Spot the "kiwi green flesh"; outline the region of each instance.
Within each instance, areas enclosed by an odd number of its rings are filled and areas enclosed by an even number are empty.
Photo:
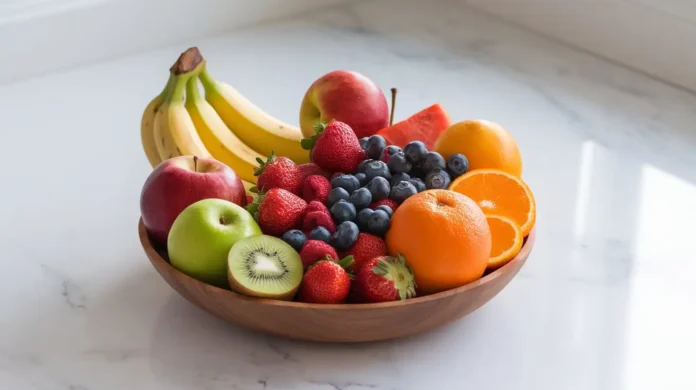
[[[284,300],[292,300],[302,280],[303,274],[303,265],[298,253],[288,244],[282,240],[272,236],[260,235],[243,239],[234,244],[229,253],[228,260],[228,279],[231,289],[241,294],[255,297]]]

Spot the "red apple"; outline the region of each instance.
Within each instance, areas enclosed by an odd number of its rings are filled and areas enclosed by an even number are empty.
[[[373,81],[354,71],[337,70],[326,74],[314,82],[307,91],[303,99],[300,111],[300,124],[304,137],[310,137],[315,134],[313,127],[319,121],[327,123],[334,119],[349,124],[359,138],[373,135],[379,130],[388,126],[389,116],[387,100],[384,94]]]
[[[141,216],[144,224],[153,239],[161,245],[166,244],[168,235],[171,227],[178,215],[188,206],[200,200],[210,198],[217,198],[227,200],[244,207],[247,201],[244,187],[241,180],[234,170],[223,163],[210,158],[199,158],[192,156],[181,156],[166,160],[157,166],[148,177],[142,189],[140,201]]]

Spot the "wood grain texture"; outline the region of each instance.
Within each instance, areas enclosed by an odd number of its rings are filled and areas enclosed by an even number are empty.
[[[168,284],[189,301],[216,316],[229,322],[262,332],[294,339],[323,342],[365,342],[398,338],[425,332],[463,317],[480,307],[501,291],[518,272],[528,257],[534,244],[535,230],[531,232],[518,256],[506,265],[476,281],[461,287],[443,292],[404,301],[369,304],[324,305],[259,299],[245,296],[200,282],[180,272],[171,266],[152,245],[141,220],[139,226],[140,241],[151,263]]]

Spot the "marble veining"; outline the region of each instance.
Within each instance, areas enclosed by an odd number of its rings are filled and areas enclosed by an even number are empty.
[[[0,139],[3,190],[0,194],[0,261],[5,277],[0,288],[0,389],[81,390],[142,389],[415,390],[432,388],[681,390],[696,388],[693,370],[696,258],[692,247],[696,204],[696,94],[669,86],[501,21],[454,0],[372,0],[350,4],[161,49],[46,75],[0,87]],[[343,67],[363,72],[385,89],[398,87],[397,120],[438,101],[444,105],[454,119],[485,118],[499,122],[514,134],[524,155],[524,177],[534,190],[538,205],[537,245],[522,271],[499,296],[463,320],[432,332],[407,339],[361,345],[303,343],[255,333],[228,325],[195,307],[173,292],[148,264],[136,235],[139,189],[150,170],[139,144],[138,127],[142,108],[162,88],[171,59],[189,45],[199,45],[213,75],[232,84],[253,101],[287,122],[296,122],[301,97],[316,76]]]
[[[67,305],[73,309],[86,309],[85,302],[86,304],[86,296],[81,291],[79,286],[73,281],[61,275],[55,270],[44,264],[41,265],[42,270],[57,281],[60,281],[61,293]]]

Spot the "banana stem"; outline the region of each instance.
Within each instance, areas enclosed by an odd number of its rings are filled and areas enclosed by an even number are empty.
[[[170,68],[170,72],[174,75],[176,81],[168,97],[167,101],[170,103],[181,103],[184,99],[184,92],[189,79],[198,75],[201,71],[205,70],[205,61],[196,47],[193,47],[188,49],[180,55],[176,63]]]
[[[215,80],[211,76],[206,68],[205,68],[200,72],[199,77],[201,82],[206,90],[207,90],[207,88],[211,87],[215,84]]]
[[[164,88],[159,95],[159,97],[163,99],[167,98],[167,97],[175,84],[176,78],[172,72],[171,71],[167,82]]]
[[[187,74],[184,74],[176,77],[175,76],[176,82],[168,99],[168,102],[173,103],[178,103],[183,101],[184,97],[184,92],[186,84],[191,75]]]
[[[195,93],[194,98],[201,98],[197,90],[197,82],[199,73],[205,69],[205,62],[201,62],[194,70],[177,76],[175,76],[175,83],[167,100],[171,103],[178,103],[184,101],[184,90],[191,91],[187,93]],[[192,79],[193,87],[187,87],[188,81]]]
[[[198,83],[199,79],[196,75],[189,78],[189,79],[186,85],[186,92],[187,100],[190,99],[193,101],[197,101],[201,99],[201,96],[199,90]]]
[[[177,76],[195,71],[204,61],[204,60],[197,47],[192,47],[181,53],[181,54],[174,65],[169,69]]]

